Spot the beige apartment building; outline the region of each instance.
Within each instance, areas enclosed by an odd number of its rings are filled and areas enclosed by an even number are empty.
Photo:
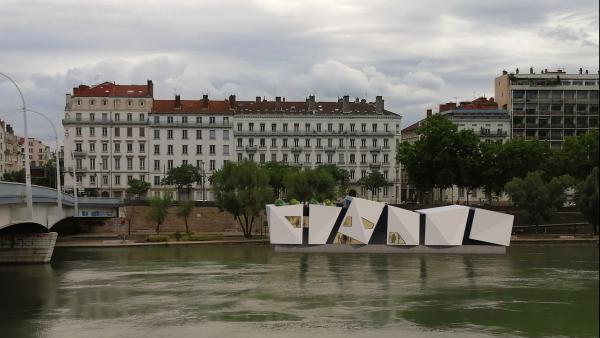
[[[75,181],[80,190],[88,196],[123,197],[129,179],[148,180],[148,124],[153,102],[153,84],[150,80],[144,85],[123,85],[107,82],[94,86],[81,85],[73,89],[72,94],[67,94],[63,123],[65,134],[64,150],[65,174],[65,189],[72,191]]]
[[[45,145],[42,141],[36,138],[29,138],[27,144],[29,151],[30,167],[43,167],[52,157],[51,151],[49,146]],[[21,159],[22,167],[25,167],[24,158],[25,154],[24,143],[21,147]]]
[[[495,79],[495,96],[500,108],[507,110],[511,117],[512,131],[512,138],[538,139],[548,142],[552,148],[560,148],[565,138],[585,133],[590,130],[598,129],[599,109],[599,78],[597,70],[593,73],[580,68],[578,73],[570,74],[561,69],[553,71],[544,70],[540,73],[535,73],[532,67],[528,72],[521,72],[517,68],[513,74],[504,70],[502,75]]]

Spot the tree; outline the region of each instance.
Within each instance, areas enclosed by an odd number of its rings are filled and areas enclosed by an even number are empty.
[[[596,166],[581,185],[579,186],[577,196],[577,205],[584,216],[592,226],[594,230],[594,234],[598,234],[599,216],[599,170]]]
[[[527,174],[524,178],[518,177],[514,178],[506,184],[505,190],[511,197],[514,204],[519,207],[528,222],[537,226],[542,222],[549,219],[551,212],[561,207],[564,203],[566,199],[565,189],[574,186],[575,180],[571,177],[567,175],[553,178],[548,182],[544,180],[544,173],[541,171],[535,171]]]
[[[368,190],[372,192],[372,200],[376,192],[378,192],[381,187],[388,186],[391,184],[386,181],[384,177],[380,172],[375,170],[368,175],[359,179],[358,184],[364,187]]]
[[[348,189],[350,182],[350,174],[348,170],[340,168],[338,166],[331,164],[323,165],[317,167],[318,170],[324,170],[328,172],[333,178],[337,186],[335,194],[338,196],[343,196],[347,195]]]
[[[156,224],[156,233],[158,234],[160,231],[160,226],[164,221],[167,215],[169,206],[170,206],[172,201],[170,193],[166,193],[162,196],[155,196],[150,199],[150,217]]]
[[[598,167],[599,163],[599,135],[597,130],[591,130],[583,134],[566,138],[563,143],[562,148],[553,153],[549,164],[550,174],[556,176],[567,174],[583,181],[588,177],[594,167]]]
[[[277,162],[269,162],[262,166],[267,170],[269,177],[269,185],[273,188],[274,196],[277,197],[282,197],[285,189],[284,178],[291,172],[295,172],[299,169]]]
[[[138,199],[145,196],[151,185],[150,183],[145,181],[135,179],[131,179],[133,180],[128,181],[128,185],[127,194],[131,196],[135,199]]]
[[[418,128],[419,139],[413,143],[404,142],[399,145],[396,157],[396,160],[401,163],[410,181],[420,193],[432,190],[434,188],[439,188],[444,189],[452,186],[455,180],[455,169],[449,165],[457,162],[455,155],[454,147],[456,143],[457,126],[442,115],[433,115],[425,120],[423,124]]]
[[[301,171],[290,172],[284,179],[284,184],[286,188],[288,198],[295,198],[304,202],[314,198],[318,200],[323,200],[329,198],[335,198],[338,192],[337,183],[334,177],[331,173],[330,169],[318,167],[314,169],[305,169]]]
[[[467,204],[469,203],[469,193],[482,185],[482,157],[481,150],[479,146],[481,144],[478,136],[471,130],[461,130],[454,135],[454,138],[453,153],[454,151],[453,162],[448,165],[455,170],[454,178],[453,180],[456,185],[466,190]]]
[[[211,178],[215,195],[215,200],[219,210],[231,213],[241,226],[245,237],[252,238],[252,230],[255,218],[259,216],[260,212],[264,209],[265,204],[272,200],[273,194],[272,188],[269,184],[269,176],[267,170],[260,167],[252,161],[245,160],[237,163],[228,162],[219,170],[213,174]]]
[[[168,170],[167,175],[164,179],[165,184],[175,185],[178,192],[180,193],[185,190],[189,194],[191,187],[194,183],[199,182],[202,178],[202,176],[199,168],[190,164],[184,164],[180,166],[172,168]]]
[[[8,182],[12,182],[25,183],[25,171],[26,170],[22,169],[21,170],[9,172],[5,172],[3,176],[2,180]]]
[[[190,216],[192,209],[193,211],[194,203],[191,201],[183,201],[179,206],[177,209],[177,215],[182,217],[184,219],[186,232],[187,233],[189,234],[188,220],[189,214]]]

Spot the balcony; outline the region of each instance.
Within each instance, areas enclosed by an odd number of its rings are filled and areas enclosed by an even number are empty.
[[[381,168],[381,163],[369,163],[369,168],[372,169],[377,169]]]
[[[85,157],[87,154],[87,152],[85,151],[73,151],[73,156],[76,157]]]
[[[223,123],[191,123],[173,122],[169,123],[164,121],[157,122],[153,121],[148,124],[154,127],[165,127],[198,128],[233,128],[233,122]],[[250,131],[251,135],[264,134],[264,133],[255,132],[251,132]],[[242,131],[237,134],[243,134],[248,131]]]
[[[369,148],[369,152],[381,152],[382,148],[377,146],[370,146]]]
[[[297,153],[302,152],[303,149],[301,148],[303,147],[295,146],[291,148],[291,150],[293,153]]]
[[[136,120],[126,121],[106,119],[85,119],[69,118],[65,118],[61,120],[63,125],[120,125],[149,125],[149,119],[141,120]]]
[[[246,146],[245,149],[247,152],[256,152],[258,149],[258,147],[253,145],[254,146]]]
[[[336,147],[334,146],[326,146],[325,148],[325,152],[334,152],[336,151]]]

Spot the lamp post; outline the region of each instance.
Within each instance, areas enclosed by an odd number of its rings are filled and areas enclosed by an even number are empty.
[[[25,148],[25,154],[24,158],[25,166],[25,185],[26,202],[29,216],[29,220],[33,221],[33,208],[32,193],[31,178],[30,167],[29,150],[29,146],[27,143],[24,148]],[[24,123],[24,136],[25,142],[28,142],[27,112],[26,103],[23,95],[19,87],[13,79],[0,71],[0,75],[6,78],[10,82],[14,85],[18,92],[22,103],[22,107]]]
[[[56,180],[57,200],[57,204],[58,212],[62,215],[63,210],[62,207],[62,197],[60,173],[59,150],[59,144],[58,133],[56,128],[53,122],[45,115],[37,111],[31,110],[32,109],[27,109],[28,112],[34,113],[46,119],[54,131],[56,143],[55,146],[56,174]]]

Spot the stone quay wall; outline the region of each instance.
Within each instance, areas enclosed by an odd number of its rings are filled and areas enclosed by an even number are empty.
[[[57,232],[52,232],[48,233],[14,234],[0,234],[0,264],[5,263],[45,263],[50,262],[56,241],[57,237]]]

